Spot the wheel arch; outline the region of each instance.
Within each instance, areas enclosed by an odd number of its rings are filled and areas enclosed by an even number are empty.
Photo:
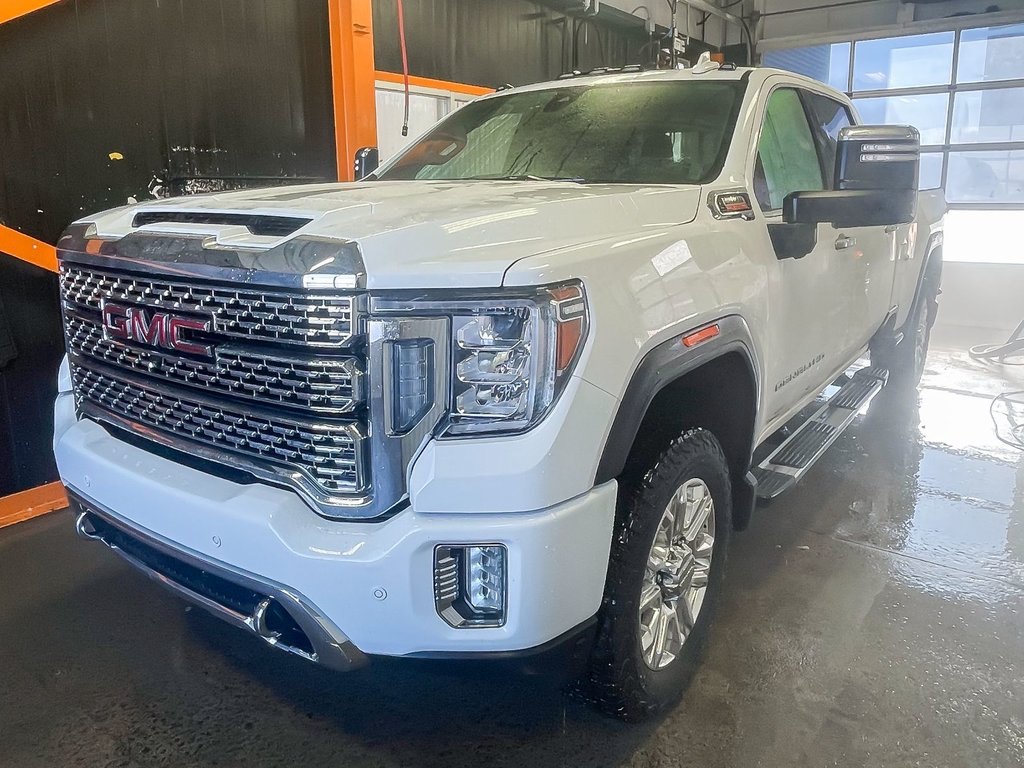
[[[754,501],[754,482],[749,472],[754,443],[760,386],[754,348],[747,325],[739,315],[730,315],[697,327],[657,346],[644,355],[634,372],[615,416],[598,465],[596,484],[617,478],[624,489],[631,488],[671,440],[687,428],[704,427],[716,435],[728,459],[732,481],[734,526],[740,530],[748,524]],[[686,347],[681,340],[687,334],[714,325],[718,325],[719,335],[691,348]]]
[[[943,264],[943,248],[944,240],[943,231],[932,233],[925,248],[923,260],[916,284],[914,296],[911,306],[910,318],[914,315],[923,294],[924,289],[927,283],[931,282],[935,284],[936,291],[940,289]]]

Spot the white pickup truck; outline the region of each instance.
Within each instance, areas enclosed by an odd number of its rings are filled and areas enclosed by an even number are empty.
[[[849,99],[817,82],[785,72],[703,64],[688,71],[601,72],[503,91],[460,108],[363,182],[245,191],[151,202],[90,216],[72,225],[59,243],[60,281],[68,350],[56,404],[55,455],[83,536],[104,542],[160,582],[277,647],[335,668],[357,667],[371,656],[534,659],[563,650],[585,661],[581,686],[602,708],[632,720],[676,702],[693,671],[720,593],[730,533],[745,526],[759,498],[773,498],[794,483],[888,379],[917,382],[938,304],[944,206],[941,193],[917,193],[919,143],[912,127],[860,127]],[[832,395],[780,445],[776,433],[824,392]],[[849,370],[870,349],[872,364]]]

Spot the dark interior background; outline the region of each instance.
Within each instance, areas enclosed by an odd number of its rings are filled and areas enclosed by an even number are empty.
[[[334,128],[327,0],[66,0],[0,26],[0,224],[52,244],[70,221],[95,211],[162,196],[335,178]],[[580,4],[571,0],[405,0],[411,74],[493,87],[548,79],[569,70],[634,63],[651,54],[642,25],[613,14],[584,22],[565,13]],[[55,275],[0,253],[0,496],[56,479],[50,447],[56,369],[63,351]],[[394,0],[374,0],[376,69],[401,71],[396,6]]]
[[[0,223],[52,244],[70,221],[92,212],[158,196],[336,177],[327,4],[309,0],[67,0],[0,26]],[[56,369],[63,352],[55,275],[0,253],[0,339],[12,337],[16,355],[0,353],[0,496],[56,479],[50,447]]]
[[[544,3],[521,0],[406,0],[404,8],[410,72],[415,75],[490,87],[506,84],[519,85],[551,79],[576,67],[583,71],[603,66],[615,67],[640,61],[648,38],[642,25],[618,23],[599,17],[591,21],[567,15],[562,9],[581,4],[556,0]],[[402,66],[398,29],[397,3],[393,0],[375,0],[373,6],[375,57],[377,70],[401,72]],[[573,55],[574,41],[578,51]]]

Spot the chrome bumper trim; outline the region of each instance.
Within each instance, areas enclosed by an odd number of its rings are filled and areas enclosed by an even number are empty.
[[[76,514],[76,532],[85,539],[102,542],[130,564],[172,592],[218,617],[251,632],[272,646],[333,669],[345,671],[364,666],[369,660],[350,640],[304,597],[292,589],[225,564],[212,561],[139,528],[69,485],[67,489],[72,509]],[[90,528],[89,515],[95,516],[124,535],[161,554],[265,597],[249,616],[195,591],[145,563]],[[309,640],[313,648],[313,653],[283,643],[277,635],[267,627],[266,614],[273,601],[283,608]]]

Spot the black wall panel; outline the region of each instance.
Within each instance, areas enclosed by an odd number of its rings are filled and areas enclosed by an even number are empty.
[[[52,244],[68,222],[91,212],[158,196],[335,177],[335,160],[327,0],[66,0],[0,26],[0,223]],[[585,23],[574,36],[574,20],[547,5],[529,0],[405,0],[411,71],[417,75],[492,86],[549,79],[577,65],[582,69],[636,62],[646,36],[605,22]],[[56,478],[49,445],[55,374],[62,351],[55,276],[0,253],[0,496]],[[374,0],[376,68],[401,71],[395,0]]]
[[[582,70],[640,62],[640,49],[648,40],[643,30],[630,30],[603,22],[584,23],[574,36],[574,20],[540,3],[527,0],[405,0],[404,7],[410,74],[491,87],[507,83],[517,85],[551,79],[573,68],[573,41],[578,47],[577,66]],[[374,0],[373,11],[376,69],[393,72],[402,72],[397,16],[397,0]]]
[[[0,339],[9,333],[14,342],[7,355],[0,349],[0,496],[39,485],[57,479],[50,446],[52,435],[52,414],[57,368],[64,350],[55,281],[51,273],[0,253]]]
[[[173,191],[180,192],[289,178],[335,178],[329,42],[326,3],[319,0],[69,0],[0,26],[0,222],[51,243],[68,222],[84,214]]]
[[[0,223],[52,244],[69,221],[91,212],[161,195],[293,181],[335,179],[334,129],[327,7],[325,0],[66,0],[0,26]],[[62,352],[55,276],[0,253],[0,299],[17,356],[0,350],[0,496],[56,478],[49,445],[56,369]]]

